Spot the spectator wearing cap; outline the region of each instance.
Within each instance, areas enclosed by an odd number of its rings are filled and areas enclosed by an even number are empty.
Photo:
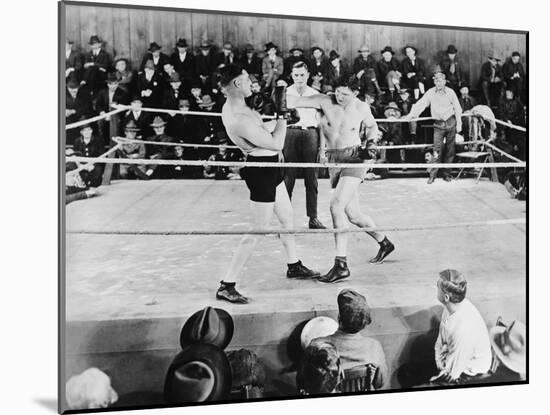
[[[521,102],[525,101],[524,91],[525,93],[525,73],[524,68],[521,62],[521,57],[520,52],[514,51],[509,59],[504,64],[502,67],[503,80],[507,88],[511,88],[515,95]]]
[[[334,91],[336,86],[340,81],[341,79],[345,79],[351,75],[351,71],[346,63],[342,61],[340,54],[335,50],[331,50],[329,54],[329,61],[330,63],[327,70],[324,87],[324,92]]]
[[[76,76],[76,78],[79,82],[82,78],[83,61],[82,55],[78,51],[73,49],[74,41],[67,39],[65,45],[66,45],[65,52],[65,58],[66,56],[65,65],[65,75],[67,79],[73,72]]]
[[[328,341],[325,341],[321,338],[311,343],[306,349],[304,355],[297,372],[296,381],[298,392],[302,395],[337,393],[339,384],[343,381],[343,375],[342,360],[334,344]]]
[[[505,324],[501,317],[498,317],[496,325],[489,330],[489,335],[493,352],[493,360],[490,372],[490,382],[500,382],[521,381],[526,379],[527,364],[526,363],[526,353],[527,345],[526,326],[521,321],[515,320],[509,325]]]
[[[96,95],[94,102],[95,110],[101,115],[109,112],[114,109],[112,105],[129,105],[129,98],[124,90],[120,88],[120,85],[116,73],[112,72],[108,74],[107,81],[107,86],[99,91]],[[119,114],[114,114],[106,120],[104,119],[98,121],[98,126],[99,132],[105,144],[109,143],[111,138],[110,131],[110,122],[115,124],[113,128],[117,136],[119,133],[120,118]]]
[[[167,122],[160,116],[155,116],[150,126],[154,131],[154,135],[147,138],[146,141],[162,143],[170,143],[175,141],[173,138],[165,133]],[[170,152],[170,146],[164,145],[145,144],[146,153],[146,157],[153,160],[160,159],[167,159]],[[166,166],[152,165],[147,168],[147,171],[152,169],[156,177],[161,177],[165,176],[164,170]],[[157,168],[159,169],[157,174]]]
[[[182,82],[185,88],[189,88],[192,80],[196,78],[194,56],[189,50],[189,47],[185,38],[179,38],[176,43],[174,51],[170,58],[170,62],[174,68],[179,74]]]
[[[439,333],[435,345],[435,363],[440,373],[431,378],[432,382],[439,384],[449,384],[466,383],[479,375],[485,374],[490,370],[492,358],[490,340],[486,324],[476,307],[466,298],[467,286],[467,281],[459,271],[452,269],[447,269],[440,272],[437,284],[437,299],[444,307],[439,328]]]
[[[151,113],[142,111],[143,103],[142,99],[139,95],[135,95],[132,99],[130,103],[130,108],[125,114],[123,122],[126,126],[129,121],[133,121],[138,129],[138,135],[149,136],[153,133],[150,126],[152,119]]]
[[[318,46],[314,46],[311,50],[311,74],[312,82],[311,87],[320,92],[323,91],[323,86],[325,81],[325,77],[328,69],[329,64],[328,59],[325,55],[324,50]]]
[[[488,57],[488,61],[481,66],[481,70],[479,84],[483,94],[483,103],[491,107],[496,107],[501,96],[502,90],[502,80],[503,82],[502,68],[499,63],[501,60],[496,52],[490,52]]]
[[[265,49],[266,55],[262,61],[262,72],[264,87],[267,91],[271,92],[276,85],[276,81],[283,75],[284,69],[284,63],[282,58],[277,55],[278,47],[273,42],[269,42],[265,45]]]
[[[339,293],[337,298],[339,314],[338,317],[339,328],[334,334],[316,339],[312,341],[311,345],[315,345],[318,341],[327,342],[334,345],[339,354],[343,369],[347,370],[359,365],[372,364],[378,368],[373,384],[375,389],[383,389],[389,387],[389,374],[385,354],[380,343],[376,340],[370,337],[366,336],[362,332],[371,322],[371,316],[370,309],[364,296],[353,290],[349,289],[344,289]]]
[[[85,54],[83,79],[89,87],[93,94],[94,94],[104,87],[107,74],[111,69],[112,65],[112,56],[102,48],[103,43],[97,35],[90,36],[89,45],[91,49],[86,55]]]
[[[303,48],[295,46],[289,50],[289,54],[290,54],[287,58],[283,60],[284,71],[283,72],[283,77],[289,84],[293,81],[290,75],[292,71],[293,65],[298,62],[304,62],[309,72],[310,70],[310,63],[308,59],[304,56],[304,52]]]
[[[254,48],[251,44],[246,44],[244,50],[244,52],[240,61],[241,66],[249,75],[253,76],[258,80],[260,80],[262,76],[262,61],[257,55]]]
[[[155,67],[152,60],[149,59],[145,64],[142,72],[139,72],[137,78],[137,93],[141,98],[145,107],[150,108],[160,108],[161,106],[162,95],[164,83],[161,74],[155,70]]]
[[[416,100],[425,93],[425,88],[424,83],[426,79],[426,72],[423,60],[417,57],[418,49],[412,45],[405,45],[404,51],[406,56],[401,63],[401,72],[403,76],[403,85],[412,91],[415,99]]]
[[[80,136],[75,140],[73,149],[83,157],[92,157],[90,158],[98,157],[105,152],[105,147],[103,141],[93,133],[93,129],[91,124],[85,124],[80,127]],[[103,164],[94,164],[93,168],[87,170],[88,172],[85,182],[88,187],[97,187],[101,185],[102,177],[104,166]]]
[[[140,70],[144,70],[146,64],[151,60],[153,64],[154,71],[160,75],[163,75],[163,70],[165,63],[169,62],[169,57],[165,54],[161,52],[162,48],[156,41],[150,43],[147,53],[145,53],[142,59],[140,66]]]
[[[122,144],[115,153],[118,158],[127,159],[145,159],[146,153],[145,145],[139,141],[137,134],[140,132],[140,129],[132,119],[125,126],[125,138],[134,141]],[[119,164],[119,175],[121,179],[135,179],[150,180],[153,170],[148,169],[148,167],[142,164]]]
[[[445,74],[441,72],[437,72],[433,77],[435,86],[429,89],[423,97],[413,105],[412,109],[405,118],[412,119],[419,117],[422,112],[428,107],[430,107],[431,115],[434,119],[434,148],[438,155],[438,163],[452,163],[455,155],[455,139],[456,133],[462,131],[462,109],[455,93],[452,89],[446,86],[446,81]],[[438,169],[434,168],[430,173],[428,184],[433,183],[438,173]],[[451,181],[452,177],[449,169],[441,169],[444,177],[444,181]]]
[[[216,63],[211,53],[211,44],[207,41],[203,41],[200,46],[200,52],[195,58],[195,72],[200,80],[201,86],[204,91],[208,91],[211,87],[212,83],[212,74],[216,68]]]
[[[133,71],[130,66],[129,60],[123,57],[117,57],[114,64],[116,77],[119,83],[119,87],[130,97],[134,94],[135,90],[135,75]]]
[[[395,53],[391,46],[386,46],[381,52],[381,58],[377,64],[379,85],[384,85],[390,92],[390,99],[394,99],[394,92],[396,88],[396,83],[398,86],[402,76],[401,71],[401,63],[394,56]]]
[[[353,66],[353,72],[359,80],[364,75],[367,69],[372,68],[375,72],[376,77],[376,61],[370,53],[370,49],[368,45],[364,44],[358,49],[359,55],[354,59]]]
[[[90,90],[87,85],[81,85],[78,81],[76,74],[70,74],[66,87],[66,124],[70,124],[76,122],[83,117],[86,118],[90,118],[94,115],[94,111],[91,91]],[[72,144],[74,140],[79,134],[78,129],[70,129],[66,131],[66,144]]]
[[[465,75],[462,62],[458,59],[457,55],[458,51],[456,47],[452,44],[447,46],[447,50],[445,52],[445,56],[440,63],[440,70],[445,73],[448,85],[450,87],[458,94],[459,90],[465,81]]]
[[[162,108],[168,109],[172,109],[177,110],[179,106],[179,100],[185,97],[185,90],[183,85],[181,81],[179,73],[174,71],[170,76],[168,80],[168,87],[163,92],[162,104]]]

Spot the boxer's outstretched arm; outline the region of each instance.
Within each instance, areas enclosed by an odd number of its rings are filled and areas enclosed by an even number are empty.
[[[314,95],[305,97],[287,95],[287,106],[290,108],[311,108],[322,109],[323,102],[329,101],[330,103],[330,98],[323,94]]]

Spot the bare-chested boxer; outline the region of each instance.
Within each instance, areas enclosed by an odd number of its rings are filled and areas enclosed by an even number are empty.
[[[299,121],[296,111],[287,112],[285,89],[277,88],[275,100],[277,119],[273,132],[269,132],[259,113],[248,107],[245,102],[245,98],[251,95],[251,81],[247,72],[237,65],[229,64],[220,70],[222,88],[224,88],[227,100],[222,109],[222,121],[230,138],[247,156],[246,160],[253,162],[280,162],[279,155],[284,146],[287,124]],[[278,167],[246,167],[240,170],[250,192],[251,207],[254,219],[254,228],[259,230],[268,228],[274,211],[283,228],[290,229],[294,227],[292,206],[283,179],[282,169]],[[247,235],[242,238],[216,295],[217,299],[224,300],[235,303],[247,303],[248,299],[240,294],[235,288],[235,280],[253,252],[258,241],[258,235]],[[279,236],[284,246],[288,265],[287,277],[295,279],[308,279],[317,278],[320,274],[305,267],[297,257],[294,235],[288,234]]]
[[[357,99],[359,82],[355,75],[344,79],[337,85],[334,96],[320,95],[305,97],[294,97],[288,96],[288,107],[313,107],[321,110],[323,114],[321,125],[321,134],[326,140],[328,161],[332,163],[358,163],[357,168],[330,168],[329,171],[332,188],[335,189],[330,202],[330,207],[334,228],[338,229],[347,228],[348,221],[359,227],[375,227],[375,223],[371,217],[361,212],[358,196],[358,188],[363,179],[368,166],[363,164],[365,159],[369,159],[371,154],[368,150],[361,147],[360,129],[363,122],[367,131],[367,142],[377,137],[378,129],[368,104]],[[317,279],[322,282],[333,283],[350,277],[350,273],[346,260],[348,235],[344,233],[335,233],[336,256],[333,268],[325,275]],[[366,232],[378,242],[380,247],[376,256],[369,261],[372,263],[379,263],[394,250],[394,246],[383,233],[376,232]]]

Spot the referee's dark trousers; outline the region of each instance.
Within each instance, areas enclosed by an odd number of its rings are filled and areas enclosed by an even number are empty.
[[[318,161],[319,134],[317,128],[310,127],[306,128],[290,126],[287,129],[283,152],[285,162],[309,162],[314,163]],[[318,172],[318,168],[304,168],[304,178],[306,193],[306,210],[308,218],[317,218],[317,208],[318,186],[317,176]],[[290,167],[285,167],[284,180],[289,195],[291,199],[298,170],[298,168]]]
[[[438,154],[436,163],[453,163],[455,155],[456,118],[453,114],[447,121],[439,120],[434,121],[434,149]],[[430,176],[434,178],[437,176],[438,170],[440,170],[444,177],[452,175],[449,169],[438,169],[436,168],[431,170]]]

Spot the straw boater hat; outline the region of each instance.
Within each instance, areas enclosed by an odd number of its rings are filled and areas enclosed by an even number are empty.
[[[152,123],[149,125],[154,128],[159,127],[165,126],[167,123],[159,116],[155,116]]]
[[[321,316],[310,319],[307,323],[303,328],[300,337],[301,344],[303,351],[307,348],[313,339],[328,336],[335,333],[338,328],[338,323],[333,319],[329,317]]]
[[[190,344],[200,343],[211,344],[223,349],[229,344],[232,338],[234,330],[234,324],[231,315],[225,310],[218,308],[207,307],[195,313],[187,320],[182,328],[180,335],[180,345],[183,348]]]
[[[522,375],[526,372],[526,326],[517,320],[512,322],[509,326],[505,326],[500,317],[497,321],[497,325],[489,330],[491,344],[495,353],[503,364],[511,370]]]

